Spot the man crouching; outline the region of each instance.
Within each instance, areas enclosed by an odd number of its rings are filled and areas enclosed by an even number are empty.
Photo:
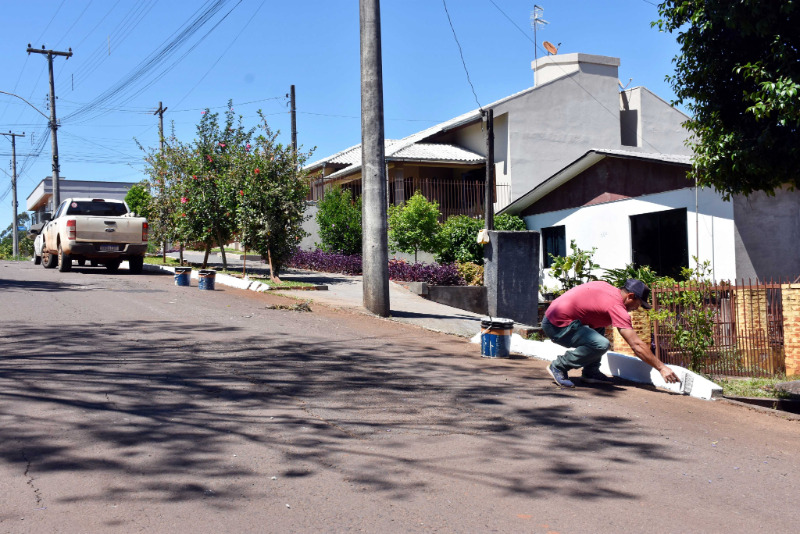
[[[640,308],[650,309],[651,305],[647,301],[651,290],[641,280],[628,279],[622,289],[603,281],[594,281],[574,287],[556,299],[547,310],[541,324],[543,332],[554,342],[569,349],[548,367],[548,371],[558,385],[562,387],[574,387],[574,383],[568,377],[568,370],[582,368],[582,381],[593,383],[609,383],[613,380],[599,371],[603,354],[609,349],[610,343],[604,334],[607,326],[616,327],[637,357],[657,370],[667,383],[681,382],[676,374],[655,356],[648,345],[641,340],[633,328],[629,313]]]

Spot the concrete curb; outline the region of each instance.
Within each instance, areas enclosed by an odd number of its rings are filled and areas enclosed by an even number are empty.
[[[252,281],[248,279],[243,279],[220,273],[215,274],[215,283],[217,283],[231,287],[259,292],[263,292],[272,290],[271,286],[257,281]],[[175,273],[175,267],[145,264],[144,269],[151,271],[163,271]],[[191,275],[191,279],[199,279],[198,271],[193,269]]]
[[[607,352],[602,358],[601,371],[607,375],[619,377],[631,381],[649,385],[675,393],[687,395],[704,400],[716,400],[722,396],[722,387],[697,374],[682,367],[673,365],[668,365],[678,376],[682,382],[678,384],[667,384],[657,371],[642,361],[635,357],[613,352]],[[511,345],[511,352],[551,362],[563,353],[565,349],[549,340],[543,341],[526,340],[517,334],[512,334]],[[480,344],[481,340],[481,334],[477,334],[469,341]]]

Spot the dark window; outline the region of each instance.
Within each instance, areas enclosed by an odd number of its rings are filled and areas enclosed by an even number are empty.
[[[119,202],[109,202],[93,200],[91,201],[73,201],[67,210],[67,214],[74,215],[114,216],[119,216],[124,215],[127,211],[124,204]]]
[[[688,267],[688,251],[687,212],[685,208],[677,209],[631,216],[631,236],[632,258],[634,266],[648,266],[660,276],[669,276],[678,279],[682,267]]]
[[[552,263],[552,256],[566,256],[565,226],[558,226],[541,229],[543,258],[543,268],[549,268]]]

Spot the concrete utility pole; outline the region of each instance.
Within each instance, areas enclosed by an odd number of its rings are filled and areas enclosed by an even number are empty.
[[[296,155],[298,146],[297,143],[296,115],[296,113],[295,85],[291,85],[290,90],[291,119],[291,137],[292,147]]]
[[[363,243],[362,248],[363,291],[364,307],[375,314],[387,318],[390,312],[389,293],[387,217],[387,192],[385,176],[385,163],[380,14],[379,0],[360,0],[360,42],[362,109],[362,195]]]
[[[25,137],[25,133],[17,134],[9,132],[3,134],[11,137],[12,147],[12,198],[13,214],[12,253],[15,257],[19,256],[18,229],[18,214],[17,195],[16,178],[17,180],[16,166],[15,137]]]
[[[52,212],[54,212],[60,203],[59,164],[57,137],[57,128],[54,83],[53,66],[53,57],[58,56],[71,57],[73,54],[70,47],[68,52],[62,52],[50,50],[46,50],[43,44],[42,50],[33,49],[29,42],[27,50],[28,53],[37,53],[46,55],[48,60],[50,91],[50,123],[52,140],[52,165],[53,197]]]
[[[485,226],[486,230],[494,230],[493,219],[494,214],[493,210],[494,176],[494,145],[493,122],[493,110],[490,109],[485,112],[486,124],[486,143],[487,149],[486,166],[485,189],[485,207],[484,211],[485,219]]]

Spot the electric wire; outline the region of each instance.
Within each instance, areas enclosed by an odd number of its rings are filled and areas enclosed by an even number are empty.
[[[176,105],[180,105],[200,84],[226,54],[235,43],[241,36],[242,34],[250,25],[254,21],[257,14],[263,7],[267,0],[263,0],[250,19],[240,30],[236,36],[223,51],[200,78],[195,85],[191,87],[187,93],[178,101]]]
[[[165,60],[174,54],[187,40],[193,36],[215,16],[227,2],[227,0],[217,0],[198,15],[189,21],[176,37],[172,39],[164,46],[152,53],[126,76],[82,108],[66,116],[61,120],[76,122],[80,119],[87,120],[101,115],[105,113],[98,109],[113,100],[137,90],[135,93],[122,103],[129,100],[154,83],[162,75],[164,70],[154,79],[149,81],[145,78],[152,74],[154,70],[163,64]],[[144,86],[140,88],[138,87],[143,80]],[[202,39],[208,36],[208,32]],[[197,46],[198,42],[190,50]]]
[[[573,82],[603,109],[611,115],[618,119],[619,117],[619,110],[611,110],[596,97],[577,80],[572,76],[560,65],[556,64],[555,66],[559,68],[565,75],[564,78]],[[527,33],[521,30],[505,12],[492,0],[487,0],[493,5],[516,27],[521,31],[526,38],[536,45],[535,41],[531,39]],[[645,139],[643,135],[639,138],[657,153],[661,152],[646,139]]]
[[[447,7],[446,0],[442,0],[445,12],[452,32],[457,45],[463,66],[466,74],[467,80],[471,88],[474,97],[479,109],[483,114],[483,109],[479,101],[473,84],[470,78],[469,72],[467,68],[465,60],[464,61],[463,51],[457,36]]]

